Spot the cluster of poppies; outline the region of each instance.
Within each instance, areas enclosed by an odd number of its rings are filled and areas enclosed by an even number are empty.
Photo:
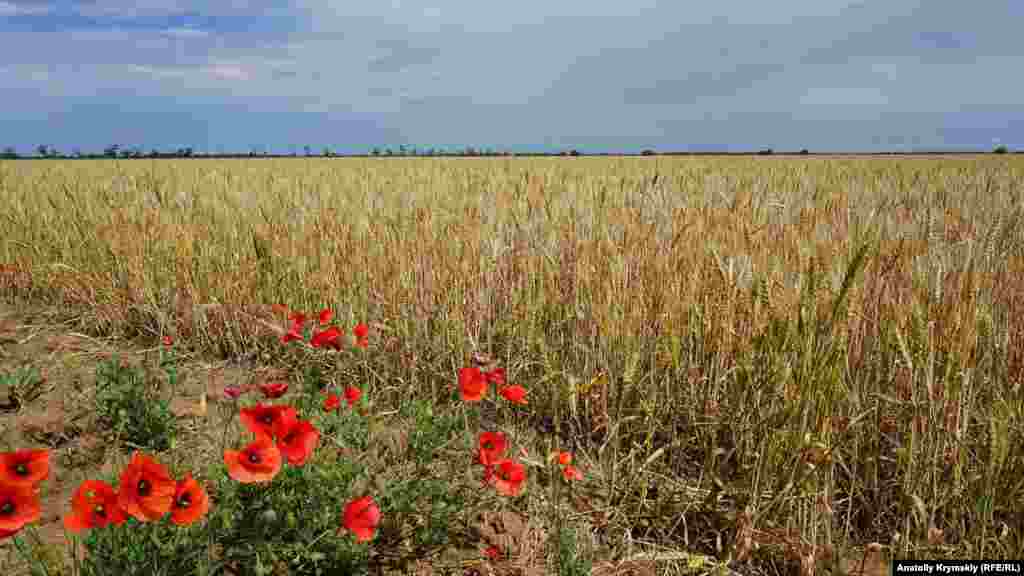
[[[323,309],[318,316],[319,330],[314,330],[309,345],[315,348],[332,348],[340,351],[342,347],[341,340],[345,332],[337,325],[329,325],[333,316],[333,311],[329,309]],[[282,343],[304,340],[303,329],[308,317],[302,312],[289,312],[285,306],[275,304],[274,309],[287,314],[291,323],[291,327],[281,338]],[[356,346],[364,348],[368,347],[368,335],[369,329],[366,324],[360,323],[354,327],[353,332]]]
[[[479,434],[477,463],[484,467],[484,482],[493,486],[498,493],[507,496],[516,496],[521,493],[523,483],[526,478],[526,471],[522,464],[507,457],[508,440],[503,432],[486,431]],[[526,405],[526,389],[518,385],[507,385],[504,368],[484,370],[478,367],[465,367],[459,371],[459,392],[463,401],[473,403],[482,401],[492,384],[503,398],[517,404]],[[572,455],[566,452],[555,454],[566,480],[579,480],[583,476],[571,463]]]
[[[494,368],[488,371],[483,370],[477,367],[467,367],[461,369],[459,375],[459,389],[462,400],[468,402],[480,402],[485,396],[490,385],[494,385],[499,395],[511,402],[522,405],[527,405],[526,389],[519,385],[507,385],[504,368]]]
[[[177,481],[171,477],[166,468],[142,453],[135,452],[126,468],[121,472],[118,489],[103,481],[86,479],[72,496],[71,513],[64,516],[64,526],[69,532],[77,533],[87,529],[123,524],[130,515],[141,522],[156,521],[169,514],[172,523],[183,526],[191,524],[204,516],[209,509],[209,498],[206,492],[189,473]],[[49,450],[21,450],[0,454],[0,538],[13,535],[26,525],[39,520],[40,506],[37,490],[38,483],[47,478],[49,473]]]
[[[47,450],[21,450],[12,452],[0,453],[0,539],[11,536],[19,531],[26,525],[38,520],[40,516],[40,501],[38,491],[38,484],[49,476],[49,456]]]
[[[72,532],[123,524],[130,515],[141,522],[157,521],[169,514],[172,523],[183,526],[196,522],[208,513],[211,499],[201,485],[188,473],[178,481],[171,477],[166,468],[145,454],[135,452],[120,476],[117,489],[104,481],[86,479],[72,497],[72,512],[64,517],[64,527]],[[302,420],[293,406],[259,404],[239,410],[240,421],[255,437],[241,450],[225,450],[223,456],[229,477],[241,483],[263,483],[272,481],[284,464],[299,467],[308,462],[319,442],[321,432],[308,420]],[[40,517],[38,484],[49,475],[49,452],[45,450],[22,450],[0,454],[0,539],[11,536]],[[512,497],[521,494],[526,477],[525,467],[507,456],[509,442],[503,432],[486,431],[479,435],[476,462],[484,467],[484,483],[493,486],[499,494]],[[482,401],[492,383],[500,396],[513,403],[525,405],[527,390],[519,385],[507,385],[504,368],[483,370],[477,366],[460,369],[458,377],[459,392],[463,401],[473,403]],[[340,529],[352,532],[360,543],[373,538],[381,519],[380,509],[369,495],[348,502],[344,510]],[[318,314],[319,329],[313,331],[310,347],[340,350],[343,331],[336,325],[329,325],[334,313],[326,308]],[[340,395],[328,392],[323,403],[324,411],[339,410],[343,397],[351,409],[363,394],[359,388],[350,385]],[[291,327],[281,338],[281,342],[302,341],[306,316],[301,313],[289,313],[284,307],[274,306],[289,315]],[[572,464],[572,454],[561,452],[554,455],[566,480],[579,480],[583,476]],[[288,390],[288,382],[267,382],[258,387],[266,399],[281,398]],[[368,326],[359,323],[354,329],[355,345],[362,347],[368,346]],[[224,393],[234,400],[247,390],[229,386]],[[163,344],[168,347],[172,342],[168,337]]]
[[[240,410],[240,419],[243,425],[254,434],[255,439],[241,450],[224,450],[224,461],[230,477],[241,483],[261,483],[271,481],[280,471],[284,462],[296,467],[304,465],[313,453],[319,441],[320,433],[309,420],[300,420],[293,406],[257,404]],[[352,532],[358,542],[371,541],[380,522],[380,510],[371,497],[365,496],[348,503],[343,513],[342,527]]]

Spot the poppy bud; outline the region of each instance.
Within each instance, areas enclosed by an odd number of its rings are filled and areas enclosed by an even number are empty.
[[[268,508],[263,511],[260,516],[261,520],[267,525],[271,525],[276,523],[278,519],[278,515],[274,509]]]

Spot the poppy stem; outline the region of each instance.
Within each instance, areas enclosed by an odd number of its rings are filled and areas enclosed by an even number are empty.
[[[72,576],[77,576],[81,573],[78,555],[78,540],[77,535],[71,534],[70,539],[72,566]]]

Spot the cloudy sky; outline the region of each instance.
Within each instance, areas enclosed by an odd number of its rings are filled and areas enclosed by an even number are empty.
[[[519,150],[579,149],[584,151],[809,149],[835,151],[1024,147],[1024,45],[1017,36],[1024,21],[1024,0],[733,0],[729,2],[688,2],[681,0],[438,0],[434,2],[329,0],[0,0],[0,147],[11,145],[26,153],[42,143],[63,150],[98,150],[110,145],[165,149],[191,146],[200,151],[302,151],[303,145],[359,153],[375,146],[484,147]]]

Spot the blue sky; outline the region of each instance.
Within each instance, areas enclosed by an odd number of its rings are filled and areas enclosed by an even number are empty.
[[[359,153],[375,146],[484,147],[519,150],[578,149],[587,151],[808,149],[819,151],[1024,148],[1024,43],[1017,40],[1024,13],[1023,0],[797,0],[709,2],[674,0],[518,0],[514,2],[440,0],[430,3],[395,0],[357,1],[0,0],[0,147],[11,145],[26,153],[42,143],[63,150],[99,150],[111,144],[164,150],[190,146],[202,151],[302,151],[303,145]]]

